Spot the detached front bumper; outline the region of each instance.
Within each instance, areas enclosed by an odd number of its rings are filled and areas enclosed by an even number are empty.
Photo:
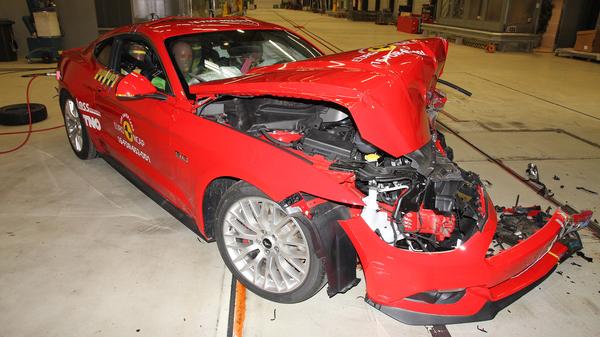
[[[339,222],[352,241],[361,260],[367,287],[366,302],[395,319],[407,324],[422,325],[459,323],[492,319],[501,310],[535,287],[550,275],[568,249],[559,240],[569,216],[558,210],[545,225],[527,239],[491,257],[485,257],[496,230],[497,218],[493,205],[488,197],[488,220],[482,231],[475,234],[463,245],[451,251],[428,253],[407,251],[392,247],[377,237],[359,217]]]
[[[547,257],[542,258],[547,261],[540,260],[537,264],[519,277],[523,278],[514,281],[525,284],[530,280],[534,279],[534,282],[519,290],[505,297],[495,301],[491,300],[486,300],[481,308],[475,314],[467,315],[452,315],[436,314],[412,311],[398,307],[387,306],[375,303],[374,301],[367,297],[365,301],[387,315],[406,324],[420,325],[456,324],[461,323],[490,320],[494,318],[497,313],[517,300],[531,290],[540,284],[553,273],[557,265],[555,257]],[[559,243],[554,245],[559,249],[560,246],[565,247]],[[490,288],[490,293],[494,292],[494,288]],[[545,272],[538,279],[538,274]],[[550,250],[554,253],[556,251]]]

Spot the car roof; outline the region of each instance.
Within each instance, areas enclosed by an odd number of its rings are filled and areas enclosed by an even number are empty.
[[[153,21],[145,22],[119,28],[107,35],[114,35],[126,32],[136,32],[144,34],[150,37],[154,40],[164,40],[174,36],[184,35],[205,32],[209,32],[235,30],[286,30],[283,27],[273,24],[246,17],[234,17],[234,16],[218,18],[206,18],[190,17],[172,16]]]

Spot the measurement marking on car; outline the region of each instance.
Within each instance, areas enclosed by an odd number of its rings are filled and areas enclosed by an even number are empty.
[[[175,154],[176,158],[177,158],[186,163],[190,162],[189,161],[188,157],[178,151],[175,151]]]
[[[118,75],[108,70],[104,69],[100,69],[95,75],[94,78],[95,80],[100,82],[102,85],[106,85],[110,87],[113,87],[119,77]]]

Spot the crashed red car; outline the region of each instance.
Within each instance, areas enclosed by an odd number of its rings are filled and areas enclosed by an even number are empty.
[[[357,264],[361,264],[366,281],[366,301],[391,317],[410,324],[446,324],[488,319],[547,277],[560,260],[582,247],[575,230],[586,225],[592,214],[569,215],[560,209],[549,215],[538,208],[496,208],[477,174],[460,169],[452,160],[452,152],[435,126],[436,117],[447,98],[435,85],[443,71],[448,45],[442,38],[405,41],[326,56],[313,45],[285,28],[249,18],[217,19],[170,18],[118,28],[82,48],[63,52],[56,72],[68,138],[76,155],[83,160],[100,155],[201,237],[216,241],[223,259],[235,277],[254,293],[272,301],[292,303],[309,299],[327,283],[329,296],[344,292],[358,283]]]

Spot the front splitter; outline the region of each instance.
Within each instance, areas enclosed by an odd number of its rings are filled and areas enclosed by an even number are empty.
[[[366,295],[365,300],[366,302],[385,314],[396,320],[409,325],[438,325],[455,324],[490,320],[494,318],[498,312],[505,308],[520,298],[540,284],[552,274],[556,268],[555,265],[548,273],[528,286],[515,293],[497,301],[492,301],[486,302],[479,312],[473,315],[460,316],[456,315],[449,316],[447,315],[438,315],[411,311],[395,307],[385,306],[374,302]]]

